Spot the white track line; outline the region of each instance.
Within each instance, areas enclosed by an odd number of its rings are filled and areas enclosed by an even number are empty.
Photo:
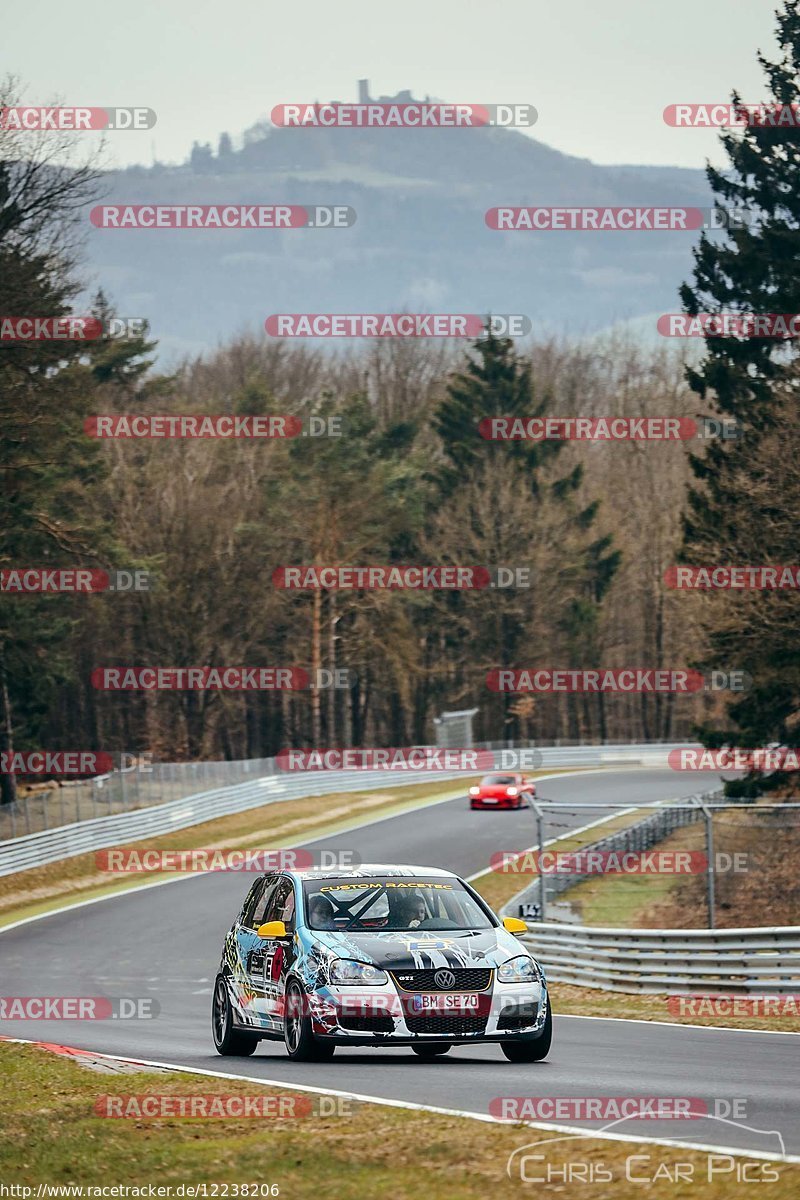
[[[800,1155],[770,1154],[766,1152],[701,1143],[644,1136],[631,1136],[588,1129],[578,1126],[533,1122],[505,1122],[486,1114],[377,1096],[339,1089],[323,1088],[282,1079],[278,1080],[200,1068],[160,1061],[135,1058],[92,1051],[82,1051],[92,1057],[175,1071],[179,1073],[240,1081],[261,1086],[297,1090],[319,1095],[327,1095],[390,1107],[465,1118],[495,1125],[515,1125],[544,1131],[578,1135],[582,1137],[636,1144],[649,1144],[726,1155],[800,1164]],[[33,1040],[5,1038],[6,1041],[32,1045],[44,1045]],[[761,1133],[770,1131],[755,1130]]]
[[[686,1022],[672,1022],[643,1018],[627,1018],[557,1013],[559,1020],[568,1019],[610,1021],[629,1023],[635,1023],[685,1029],[695,1029],[707,1031],[719,1031],[732,1033],[768,1034],[774,1036],[800,1036],[800,1031],[773,1030],[747,1027],[746,1028],[710,1025],[702,1025]],[[610,993],[615,995],[620,993]]]
[[[544,845],[546,847],[564,839],[569,838],[607,823],[619,817],[630,815],[638,811],[640,806],[635,806],[616,812],[608,812],[603,817],[582,826],[566,831],[556,837],[545,840]],[[487,867],[465,878],[466,882],[470,883],[484,875],[492,873],[492,867]],[[533,845],[526,848],[519,852],[522,855],[536,851],[539,846]],[[585,771],[580,774],[589,774],[598,772]],[[610,807],[602,804],[598,802],[598,807]],[[565,801],[565,808],[570,807]],[[548,778],[555,778],[555,776],[549,776]]]

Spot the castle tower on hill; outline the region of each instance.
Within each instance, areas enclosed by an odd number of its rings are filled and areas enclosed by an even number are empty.
[[[369,94],[369,82],[366,78],[357,80],[358,90],[358,103],[363,104],[367,104],[374,100],[380,103],[412,103],[414,99],[410,89],[405,89],[399,92],[395,96],[385,95],[373,99]],[[429,103],[431,98],[427,95],[424,102]]]

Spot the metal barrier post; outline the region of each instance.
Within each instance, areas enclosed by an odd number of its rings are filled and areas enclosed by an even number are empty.
[[[543,923],[546,919],[546,888],[545,875],[541,866],[541,856],[544,846],[542,816],[542,812],[536,800],[532,798],[531,803],[535,813],[536,822],[537,863],[539,876],[540,912],[540,919]]]
[[[715,874],[713,828],[713,814],[702,801],[697,801],[705,816],[706,834],[707,882],[708,929],[715,929]]]

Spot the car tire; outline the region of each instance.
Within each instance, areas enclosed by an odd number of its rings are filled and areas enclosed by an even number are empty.
[[[501,1047],[507,1059],[512,1062],[525,1063],[540,1061],[544,1059],[550,1051],[552,1039],[552,1012],[549,1008],[542,1030],[537,1034],[525,1039],[510,1040],[501,1042]]]
[[[322,1061],[332,1058],[336,1044],[316,1038],[313,1032],[311,1019],[305,1010],[305,993],[298,980],[294,979],[287,983],[284,1023],[284,1040],[289,1058],[297,1062]]]
[[[442,1043],[425,1043],[418,1045],[412,1045],[412,1051],[422,1059],[431,1059],[445,1054],[452,1048],[450,1044]]]
[[[228,990],[224,977],[220,975],[216,978],[212,1006],[212,1032],[217,1053],[226,1056],[248,1056],[253,1054],[260,1039],[256,1036],[235,1029]]]

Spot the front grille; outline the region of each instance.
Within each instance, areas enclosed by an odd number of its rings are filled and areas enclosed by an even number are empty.
[[[392,977],[399,988],[406,991],[452,991],[471,992],[486,991],[491,985],[493,971],[489,968],[432,968],[428,969],[414,969],[392,972]],[[435,981],[435,975],[441,970],[449,970],[455,977],[455,982],[451,988],[442,989]]]
[[[406,1014],[405,1020],[407,1027],[411,1033],[438,1034],[445,1036],[468,1034],[479,1034],[485,1031],[487,1016],[447,1014],[414,1015]]]
[[[393,1033],[395,1026],[394,1020],[390,1015],[364,1016],[356,1016],[344,1015],[340,1017],[340,1027],[353,1032],[376,1033]]]

